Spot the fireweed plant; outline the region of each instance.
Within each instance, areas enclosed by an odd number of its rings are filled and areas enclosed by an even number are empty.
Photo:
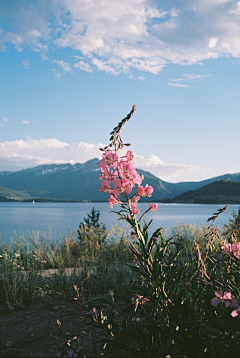
[[[144,187],[141,185],[144,178],[136,171],[133,160],[134,160],[134,155],[131,150],[127,150],[125,154],[123,154],[123,148],[131,144],[124,144],[120,135],[120,133],[125,123],[129,120],[136,110],[136,106],[134,105],[131,112],[116,126],[110,134],[110,145],[100,149],[103,151],[102,159],[99,165],[101,172],[99,179],[102,180],[100,191],[110,194],[108,200],[110,208],[113,208],[113,205],[119,204],[122,209],[116,213],[120,216],[120,219],[126,220],[130,225],[133,230],[130,236],[134,239],[137,238],[143,251],[146,261],[146,265],[142,265],[147,272],[151,272],[153,262],[151,256],[151,250],[161,232],[162,228],[155,231],[146,247],[148,240],[148,228],[151,222],[147,225],[144,221],[144,228],[141,227],[140,222],[147,213],[150,210],[155,212],[159,204],[150,203],[148,208],[137,221],[136,214],[141,213],[137,206],[141,196],[145,196],[150,197],[153,192],[153,187],[147,184]],[[132,193],[133,189],[137,186],[137,190],[133,195]],[[133,244],[132,247],[133,252],[137,253],[137,252]]]
[[[196,240],[192,240],[197,254],[191,257],[187,256],[184,250],[184,243],[174,237],[164,239],[161,226],[149,237],[148,230],[152,220],[147,224],[144,219],[146,213],[157,210],[158,204],[150,203],[148,208],[138,219],[136,215],[140,213],[138,203],[141,197],[145,196],[150,197],[153,192],[153,187],[147,184],[143,185],[143,178],[136,170],[134,163],[134,153],[128,149],[130,143],[124,143],[121,137],[121,131],[126,123],[130,120],[136,109],[135,104],[131,111],[110,133],[110,144],[102,149],[102,159],[99,165],[101,172],[99,178],[102,182],[99,190],[109,194],[109,206],[119,205],[121,209],[113,212],[119,216],[119,220],[126,220],[132,228],[130,247],[134,260],[133,264],[126,265],[137,274],[141,282],[137,289],[137,293],[133,288],[131,302],[133,310],[127,314],[120,310],[114,299],[114,292],[110,292],[108,298],[93,299],[90,313],[95,323],[105,329],[105,351],[101,354],[110,356],[116,354],[120,356],[149,357],[165,357],[169,355],[173,357],[199,357],[216,356],[220,354],[233,357],[232,351],[240,355],[240,350],[238,346],[239,338],[238,325],[233,324],[233,317],[238,317],[240,309],[239,296],[240,269],[239,264],[240,244],[236,239],[236,229],[223,239],[214,224],[215,220],[227,207],[220,209],[208,220],[213,222],[208,228],[208,232],[205,236],[205,248],[202,254]]]

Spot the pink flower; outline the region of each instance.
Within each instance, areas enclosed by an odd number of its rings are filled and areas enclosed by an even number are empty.
[[[135,184],[140,185],[141,184],[143,179],[142,176],[138,175],[140,174],[136,172],[136,174],[134,176],[134,180]]]
[[[138,194],[144,196],[145,194],[144,188],[142,186],[138,186]]]
[[[158,207],[158,204],[154,203],[150,203],[149,206],[150,210],[154,211],[155,212]]]
[[[231,293],[226,291],[227,292],[216,291],[215,294],[216,297],[211,300],[211,304],[214,306],[217,306],[220,302],[224,302],[225,303],[225,307],[229,307],[231,304],[232,297]]]
[[[232,311],[231,314],[232,317],[237,317],[239,315],[238,311],[239,313],[239,308],[237,309]]]
[[[137,204],[133,202],[131,205],[132,206],[132,210],[133,214],[137,214],[141,211],[137,208]]]
[[[109,194],[115,196],[116,198],[119,194],[120,196],[121,190],[119,188],[115,188],[110,192],[109,193]]]
[[[140,196],[136,196],[132,201],[135,203],[136,203],[140,200]]]
[[[119,157],[118,153],[114,153],[112,150],[108,150],[107,152],[103,154],[104,158],[106,159],[107,163],[111,168],[111,166],[115,169],[117,168],[117,164],[118,164]]]
[[[109,184],[105,179],[101,184],[101,186],[99,190],[103,192],[108,192],[109,190],[113,190],[112,189],[109,185]]]
[[[226,250],[229,253],[233,253],[233,255],[237,257],[238,258],[239,258],[240,252],[240,243],[235,244],[227,243],[229,244],[225,244],[224,249],[222,251],[223,254],[226,254]]]
[[[231,253],[232,249],[232,246],[229,242],[227,245],[226,243],[222,252],[224,254],[226,254],[226,250],[228,253]]]
[[[110,208],[113,208],[113,205],[118,204],[118,200],[112,195],[110,195],[110,199],[109,197],[108,201]]]
[[[153,187],[148,185],[147,183],[144,188],[145,195],[150,196],[151,196],[151,195],[153,191]]]
[[[130,161],[134,159],[134,155],[132,151],[130,150],[128,150],[126,154],[126,156],[129,162]]]
[[[232,247],[233,255],[237,257],[238,258],[239,258],[240,250],[240,243],[236,243],[238,244],[232,244]]]
[[[236,308],[236,309],[231,312],[231,316],[233,317],[237,317],[239,314],[240,309],[239,304],[239,303],[236,298],[233,298],[231,303],[231,307]]]

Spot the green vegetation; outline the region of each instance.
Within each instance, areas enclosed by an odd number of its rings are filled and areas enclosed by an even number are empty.
[[[7,201],[18,201],[31,200],[32,198],[31,196],[24,191],[18,190],[14,190],[6,188],[7,187],[0,186],[0,201],[6,202]]]
[[[130,233],[126,234],[123,229],[116,226],[109,231],[99,221],[100,213],[93,209],[87,218],[80,224],[77,233],[72,232],[66,237],[56,243],[50,242],[50,237],[42,236],[37,232],[29,233],[29,240],[19,239],[10,246],[2,242],[0,246],[0,304],[11,310],[17,309],[38,302],[51,306],[72,301],[74,297],[77,301],[82,320],[93,327],[92,347],[96,347],[95,356],[151,357],[215,357],[220,354],[224,357],[238,357],[239,349],[238,318],[231,317],[232,306],[226,308],[220,303],[217,307],[211,304],[217,290],[224,292],[231,290],[233,297],[239,298],[239,258],[224,254],[221,248],[226,244],[238,240],[240,236],[240,208],[238,213],[233,212],[232,217],[222,233],[211,225],[207,228],[194,225],[180,224],[173,226],[171,236],[162,238],[159,244],[154,245],[152,254],[161,256],[159,263],[159,272],[155,279],[150,277],[143,268],[145,264],[140,245],[134,241],[136,250],[129,248]],[[219,212],[211,218],[214,223]],[[163,290],[158,292],[156,284]],[[70,348],[75,351],[73,341]]]
[[[88,288],[86,288],[89,293],[93,294],[97,292],[106,293],[108,289],[118,285],[125,278],[124,287],[130,287],[134,275],[129,275],[125,274],[128,269],[122,267],[122,262],[130,262],[132,259],[128,241],[123,228],[112,226],[110,231],[106,230],[105,226],[98,222],[100,213],[93,209],[86,220],[85,218],[85,223],[80,223],[79,229],[76,233],[70,232],[70,235],[55,243],[51,242],[51,237],[46,237],[46,234],[40,235],[38,231],[30,233],[27,241],[23,237],[8,245],[2,241],[0,245],[0,304],[6,305],[11,309],[23,306],[41,300],[46,300],[55,302],[56,299],[64,299],[69,298],[74,284],[80,281],[84,278],[91,272],[91,277],[87,282]]]

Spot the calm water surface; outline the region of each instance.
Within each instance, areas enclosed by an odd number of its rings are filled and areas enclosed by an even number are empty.
[[[13,203],[0,203],[0,231],[2,240],[8,241],[12,238],[14,239],[20,236],[28,237],[28,231],[39,231],[47,236],[51,235],[52,240],[56,240],[69,234],[70,230],[75,232],[78,228],[80,223],[87,215],[93,207],[101,212],[100,221],[110,230],[111,224],[120,223],[116,214],[112,213],[107,203],[17,203]],[[161,226],[171,233],[171,228],[174,224],[179,223],[197,224],[199,226],[207,224],[207,220],[216,210],[225,206],[225,204],[219,205],[211,204],[159,204],[157,212],[149,212],[145,217],[147,222],[152,218],[154,219],[151,225],[151,232]],[[237,212],[239,205],[230,205],[227,211],[220,215],[215,222],[218,227],[223,227],[223,223],[227,224],[233,210]],[[139,203],[140,212],[143,213],[148,207],[148,203]]]

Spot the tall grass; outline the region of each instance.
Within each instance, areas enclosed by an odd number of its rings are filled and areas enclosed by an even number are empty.
[[[122,287],[128,288],[132,281],[134,276],[127,272],[129,268],[123,267],[121,263],[131,261],[131,254],[129,248],[129,243],[123,228],[115,226],[112,226],[110,231],[100,232],[99,235],[98,229],[90,226],[88,229],[84,228],[81,229],[81,243],[76,232],[70,232],[69,236],[63,238],[54,243],[51,242],[51,238],[37,231],[30,233],[27,240],[22,237],[8,245],[2,241],[0,245],[0,304],[5,304],[8,308],[12,309],[23,306],[36,301],[52,302],[56,302],[56,299],[65,299],[70,297],[70,293],[73,289],[73,285],[77,283],[90,273],[90,277],[86,285],[86,291],[89,295],[93,295],[97,293],[105,293],[111,288],[119,287],[119,293]],[[105,240],[101,239],[105,236]]]
[[[136,275],[124,264],[131,263],[133,259],[129,245],[129,234],[122,228],[116,225],[111,227],[110,231],[99,233],[97,228],[91,226],[88,228],[80,226],[81,234],[81,240],[79,240],[79,232],[70,232],[69,235],[55,242],[51,242],[51,237],[37,231],[28,233],[28,240],[22,237],[8,245],[2,241],[0,245],[0,303],[11,309],[24,306],[34,302],[56,303],[56,300],[64,300],[70,297],[74,285],[89,275],[88,279],[85,283],[85,291],[87,295],[92,297],[98,294],[106,294],[110,289],[114,291],[118,297],[130,294],[132,288],[139,280]],[[196,256],[196,249],[193,242],[194,238],[203,252],[206,239],[206,226],[199,227],[195,225],[179,224],[173,226],[171,235],[176,244],[172,246],[172,252],[182,246],[181,257],[182,263],[190,262],[192,258]],[[219,251],[219,247],[214,250]]]

